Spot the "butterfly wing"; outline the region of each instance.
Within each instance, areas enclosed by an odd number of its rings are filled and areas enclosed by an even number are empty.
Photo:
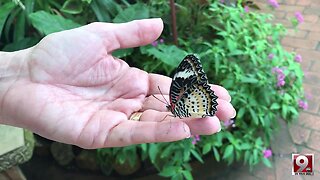
[[[174,76],[170,89],[169,98],[170,96],[170,105],[173,115],[180,117],[198,117],[213,116],[216,111],[217,102],[216,101],[217,97],[214,93],[210,88],[208,84],[207,76],[203,70],[201,63],[199,59],[193,55],[187,55],[183,60],[178,67]]]
[[[209,83],[208,82],[207,77],[203,69],[200,61],[196,56],[192,55],[187,55],[182,61],[177,68],[175,73],[173,77],[172,83],[170,89],[169,95],[171,104],[175,104],[181,97],[183,93],[184,92],[192,86],[196,81]]]
[[[217,111],[217,100],[216,102],[217,97],[212,90],[211,90],[209,85],[205,83],[201,82],[196,82],[195,84],[185,91],[183,95],[177,102],[175,106],[174,113],[179,117],[185,117],[202,118],[208,116],[214,116],[216,111]]]

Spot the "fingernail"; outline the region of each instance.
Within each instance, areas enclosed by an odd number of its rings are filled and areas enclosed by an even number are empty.
[[[191,137],[191,133],[189,127],[188,128],[187,124],[183,124],[183,127],[186,132],[187,134],[188,132],[188,134],[186,138],[187,139]]]
[[[236,111],[237,110],[233,109],[233,115],[230,117],[233,118],[236,116]]]
[[[222,129],[220,124],[218,131],[217,129],[217,133],[221,131]]]
[[[190,134],[185,138],[187,139],[191,138],[191,134]]]
[[[229,102],[231,102],[231,97],[230,94],[227,100]]]

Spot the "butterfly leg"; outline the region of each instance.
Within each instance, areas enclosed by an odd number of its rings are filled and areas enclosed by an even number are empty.
[[[164,121],[168,116],[175,118],[174,117],[176,116],[169,114],[165,115],[165,116],[160,122]],[[172,121],[171,123],[171,117],[169,121],[170,121],[170,126],[167,132],[168,135],[170,128],[171,130],[171,125]]]

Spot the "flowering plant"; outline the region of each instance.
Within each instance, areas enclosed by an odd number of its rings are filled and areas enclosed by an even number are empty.
[[[299,109],[308,107],[303,100],[304,94],[302,86],[303,73],[300,66],[302,58],[299,54],[285,51],[279,42],[287,30],[280,24],[274,25],[268,22],[272,19],[271,15],[252,12],[245,6],[232,7],[222,2],[214,2],[199,11],[194,12],[193,10],[201,7],[193,7],[184,1],[179,1],[184,8],[177,14],[178,30],[179,26],[184,27],[178,31],[180,47],[173,51],[168,51],[169,43],[159,46],[149,46],[142,48],[142,54],[146,55],[140,66],[148,71],[170,73],[171,67],[175,67],[179,59],[169,61],[167,57],[162,57],[163,52],[171,57],[175,57],[175,53],[184,50],[198,54],[202,60],[210,82],[218,83],[227,88],[232,95],[232,103],[237,109],[237,117],[224,123],[225,130],[215,135],[209,136],[193,137],[192,143],[199,154],[207,154],[212,152],[217,161],[223,160],[230,164],[240,159],[251,166],[261,161],[271,167],[269,158],[272,154],[272,150],[268,148],[270,144],[270,139],[278,126],[278,119],[282,118],[288,122],[298,117]],[[179,13],[185,9],[190,9],[189,16],[179,18]],[[269,0],[270,6],[276,8],[280,5],[274,0]],[[148,65],[159,62],[163,61],[155,68]],[[163,39],[168,39],[164,33]],[[194,23],[194,19],[200,20]],[[300,24],[302,21],[297,20]]]

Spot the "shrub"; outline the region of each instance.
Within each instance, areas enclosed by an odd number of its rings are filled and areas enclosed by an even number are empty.
[[[122,58],[130,64],[147,71],[170,75],[186,53],[195,53],[200,57],[210,82],[221,85],[228,89],[232,97],[232,103],[237,110],[237,117],[225,123],[221,132],[210,136],[195,136],[189,139],[170,143],[156,143],[136,145],[120,148],[97,149],[98,158],[105,173],[110,173],[114,162],[121,164],[128,163],[133,166],[137,160],[149,161],[159,171],[159,175],[176,179],[184,178],[192,180],[191,169],[189,162],[193,159],[203,162],[202,156],[209,154],[218,161],[223,161],[230,164],[236,161],[241,161],[252,167],[261,161],[268,166],[272,166],[266,155],[273,134],[278,126],[280,117],[289,123],[298,117],[304,93],[302,87],[303,74],[296,54],[284,50],[280,42],[286,31],[282,25],[271,23],[272,19],[271,15],[248,11],[241,6],[241,1],[232,6],[224,4],[219,1],[183,0],[176,0],[177,14],[178,47],[173,44],[170,14],[170,7],[167,0],[152,1],[128,3],[127,1],[116,2],[107,0],[88,0],[78,1],[68,0],[62,4],[58,1],[37,1],[27,0],[18,6],[7,0],[1,4],[0,11],[0,19],[6,19],[6,21],[0,21],[0,29],[2,33],[0,47],[4,50],[10,51],[28,47],[36,43],[44,35],[61,30],[73,28],[92,21],[121,22],[152,17],[162,17],[165,24],[164,32],[159,40],[147,46],[131,49],[117,50],[114,55]],[[24,4],[25,10],[21,9]]]

